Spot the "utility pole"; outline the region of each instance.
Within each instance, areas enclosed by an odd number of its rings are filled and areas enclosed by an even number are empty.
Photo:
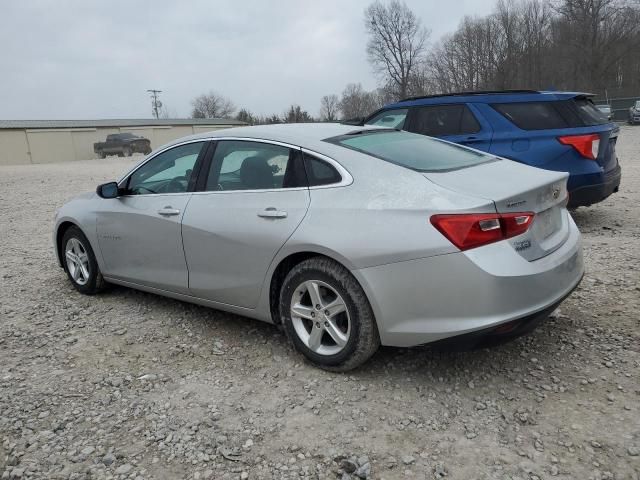
[[[162,102],[158,98],[160,93],[162,93],[162,90],[148,89],[147,92],[149,92],[152,99],[152,109],[154,117],[157,119],[159,118],[159,112],[162,106]]]

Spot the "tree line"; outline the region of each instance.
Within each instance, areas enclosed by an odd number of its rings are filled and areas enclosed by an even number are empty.
[[[397,0],[384,2],[376,0],[364,11],[364,21],[368,36],[366,55],[379,82],[379,87],[372,91],[365,90],[360,83],[349,83],[340,94],[329,94],[322,97],[320,112],[316,118],[295,103],[281,114],[255,115],[245,108],[239,109],[227,98],[212,91],[193,99],[192,117],[197,118],[232,117],[250,124],[289,123],[317,121],[333,121],[363,117],[387,103],[413,96],[476,90],[524,89],[586,91],[602,96],[636,96],[640,94],[640,0],[498,0],[492,13],[486,16],[464,16],[456,30],[431,44],[430,32],[407,5]]]

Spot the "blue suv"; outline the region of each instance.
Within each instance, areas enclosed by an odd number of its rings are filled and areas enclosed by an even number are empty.
[[[385,126],[440,138],[544,169],[569,172],[568,188],[570,196],[569,207],[587,206],[601,201],[619,189],[621,171],[615,149],[619,127],[609,121],[594,105],[589,94],[572,92],[554,92],[523,90],[493,92],[470,92],[409,98],[400,102],[387,105],[364,120],[363,124]]]

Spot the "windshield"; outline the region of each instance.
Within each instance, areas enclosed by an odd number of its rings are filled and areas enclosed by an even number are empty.
[[[402,131],[376,130],[370,130],[326,139],[326,141],[414,170],[422,172],[432,172],[453,170],[472,166],[489,161],[495,160],[495,157],[458,145],[434,138]]]
[[[409,109],[399,109],[397,110],[390,110],[382,112],[370,119],[366,121],[366,125],[373,125],[387,127],[387,128],[402,129]]]

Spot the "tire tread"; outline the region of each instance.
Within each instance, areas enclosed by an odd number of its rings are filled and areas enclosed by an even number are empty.
[[[330,258],[322,256],[318,256],[304,260],[292,268],[285,278],[280,294],[280,312],[281,320],[288,338],[292,344],[296,346],[294,337],[295,333],[289,315],[289,298],[284,298],[287,288],[295,276],[311,271],[318,271],[335,279],[348,294],[356,307],[356,312],[349,313],[358,317],[359,331],[354,350],[346,359],[336,364],[324,364],[307,357],[316,367],[335,372],[345,372],[358,367],[368,360],[378,349],[380,345],[379,334],[374,314],[364,291],[353,275],[343,266]]]

